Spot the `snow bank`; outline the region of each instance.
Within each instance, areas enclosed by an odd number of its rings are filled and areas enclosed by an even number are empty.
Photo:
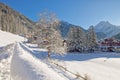
[[[0,60],[0,80],[10,80],[10,65],[11,57],[6,58],[8,59],[4,59]]]
[[[14,51],[14,52],[11,64],[11,74],[12,80],[65,80],[65,79],[61,77],[58,73],[54,72],[50,67],[47,66],[49,65],[47,65],[34,57],[27,51],[23,49],[20,45],[21,44],[16,44]]]
[[[10,80],[10,66],[11,60],[11,56],[13,49],[13,45],[9,45],[5,47],[0,50],[0,80]]]
[[[25,41],[26,39],[25,38],[11,33],[3,31],[0,30],[0,47],[5,46],[12,43],[16,42]]]

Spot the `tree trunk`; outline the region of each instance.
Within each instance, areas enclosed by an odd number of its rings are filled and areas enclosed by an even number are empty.
[[[48,51],[48,58],[50,59],[51,58],[50,51]]]
[[[50,60],[51,54],[50,47],[47,47],[48,53],[48,57]]]

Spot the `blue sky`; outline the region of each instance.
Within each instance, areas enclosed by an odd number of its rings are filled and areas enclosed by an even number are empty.
[[[82,27],[86,29],[91,25],[96,25],[98,22],[103,21],[108,21],[113,24],[118,25],[120,25],[120,0],[0,0],[0,2],[2,2],[8,5],[19,12],[23,14],[29,18],[34,21],[37,21],[39,18],[39,16],[38,16],[40,12],[46,9],[49,11],[56,13],[57,17],[61,20],[63,20],[76,25],[80,25]]]

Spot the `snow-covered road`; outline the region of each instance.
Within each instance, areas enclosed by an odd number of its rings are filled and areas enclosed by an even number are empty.
[[[67,80],[63,77],[62,77],[57,73],[53,70],[46,64],[41,61],[39,60],[41,59],[38,59],[32,56],[28,51],[23,49],[19,43],[18,42],[15,46],[13,55],[11,65],[11,74],[12,80]]]

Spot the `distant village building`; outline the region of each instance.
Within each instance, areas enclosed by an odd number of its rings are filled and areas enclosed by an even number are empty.
[[[99,47],[101,51],[109,51],[114,52],[112,51],[119,52],[120,52],[120,40],[112,39],[113,38],[109,38],[107,39],[103,39],[105,40],[98,41]]]

